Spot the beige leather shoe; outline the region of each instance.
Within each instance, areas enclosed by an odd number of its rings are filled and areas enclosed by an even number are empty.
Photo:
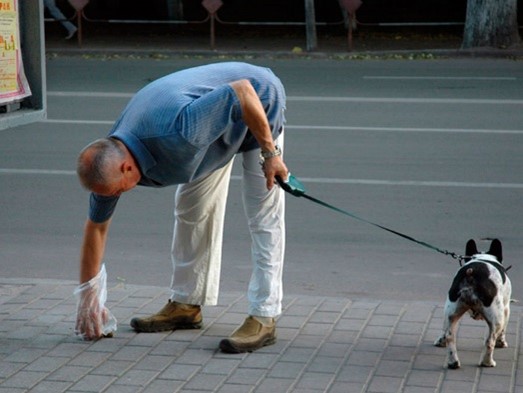
[[[236,353],[251,352],[268,345],[274,344],[276,341],[276,325],[273,318],[271,324],[267,326],[258,321],[255,317],[249,315],[245,320],[242,326],[235,330],[230,337],[221,341],[219,346],[222,351],[228,353]]]
[[[199,329],[203,326],[202,321],[201,307],[197,305],[188,305],[169,300],[168,302],[159,312],[148,317],[138,318],[133,318],[130,323],[131,327],[138,332],[155,332],[182,329]]]

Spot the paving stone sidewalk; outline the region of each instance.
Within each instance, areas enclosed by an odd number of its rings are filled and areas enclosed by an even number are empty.
[[[465,317],[462,321],[457,342],[462,365],[460,370],[445,369],[446,350],[431,345],[442,329],[442,303],[297,296],[285,296],[284,311],[277,323],[278,343],[253,353],[234,355],[221,353],[217,348],[218,343],[240,324],[245,316],[246,300],[242,293],[222,293],[218,307],[204,307],[204,329],[138,335],[128,325],[133,316],[153,313],[165,304],[168,294],[168,289],[110,283],[108,305],[119,321],[119,328],[115,337],[85,343],[74,336],[75,299],[72,294],[75,282],[0,278],[0,392],[119,392],[221,392],[225,393],[262,392],[326,392],[337,393],[368,392],[523,392],[523,367],[519,361],[521,354],[522,308],[514,304],[507,337],[510,348],[495,350],[496,368],[478,368],[486,335],[486,324]]]

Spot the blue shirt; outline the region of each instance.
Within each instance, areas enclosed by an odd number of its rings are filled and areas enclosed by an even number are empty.
[[[151,187],[161,187],[190,182],[226,165],[237,153],[257,148],[258,144],[243,121],[240,103],[230,83],[242,79],[248,79],[257,93],[266,113],[274,139],[278,136],[284,124],[285,92],[280,80],[268,69],[244,63],[231,62],[213,64],[187,69],[165,76],[144,87],[133,97],[116,122],[108,135],[124,143],[135,159],[142,174],[139,185]],[[104,222],[112,216],[119,197],[106,197],[91,193],[89,217],[93,222]]]

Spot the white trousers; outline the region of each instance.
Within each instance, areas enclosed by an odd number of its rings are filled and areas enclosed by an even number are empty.
[[[171,299],[185,304],[216,305],[218,300],[222,252],[224,218],[233,159],[228,165],[196,181],[178,186],[175,197],[175,219],[172,249],[173,275],[171,285],[172,292]],[[242,197],[252,241],[251,250],[253,269],[248,289],[249,315],[275,317],[282,313],[282,276],[285,246],[285,199],[284,192],[278,185],[269,191],[266,187],[266,181],[259,162],[260,149],[256,149],[241,154],[243,162]],[[283,132],[276,142],[283,149]]]

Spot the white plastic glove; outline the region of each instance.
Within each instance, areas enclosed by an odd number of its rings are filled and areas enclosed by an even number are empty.
[[[117,330],[117,320],[105,306],[107,298],[107,277],[105,265],[103,263],[99,273],[89,281],[80,285],[74,290],[74,294],[77,299],[77,314],[75,330],[75,334],[85,340],[91,340],[100,338],[110,336]]]

